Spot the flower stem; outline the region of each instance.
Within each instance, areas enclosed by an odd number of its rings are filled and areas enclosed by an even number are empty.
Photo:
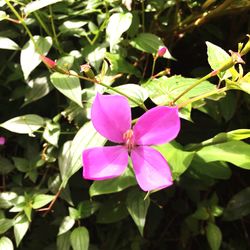
[[[34,46],[38,52],[38,49],[35,41],[33,36],[31,32],[27,26],[24,20],[18,13],[10,2],[9,0],[5,0],[6,3],[14,14],[18,19],[23,26],[27,33],[34,45]]]
[[[184,95],[194,88],[195,87],[206,80],[214,76],[219,74],[221,72],[225,71],[233,66],[236,62],[235,62],[231,59],[222,66],[218,69],[213,71],[201,78],[196,81],[190,86],[177,96],[172,102],[173,103],[174,103]]]
[[[189,104],[199,100],[202,99],[206,98],[212,95],[222,93],[227,91],[228,90],[227,87],[222,87],[224,88],[216,89],[214,90],[203,94],[192,98],[178,105],[178,107],[179,109]]]
[[[155,57],[154,55],[152,68],[151,77],[153,77],[155,69],[156,61],[158,57],[156,55]]]

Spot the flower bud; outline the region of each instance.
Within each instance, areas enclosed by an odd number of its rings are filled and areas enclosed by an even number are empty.
[[[167,50],[168,49],[164,46],[160,46],[158,50],[157,55],[159,57],[163,57]]]
[[[6,141],[6,138],[1,136],[0,139],[0,145],[4,145]]]
[[[90,65],[88,64],[84,64],[80,66],[80,72],[84,72],[87,77],[91,79],[95,79],[95,76],[93,71],[92,70]]]
[[[40,55],[40,58],[43,62],[48,68],[53,69],[56,67],[56,62],[47,57],[43,55]]]

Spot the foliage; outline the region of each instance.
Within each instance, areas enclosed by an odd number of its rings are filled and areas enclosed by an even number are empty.
[[[0,153],[0,250],[18,249],[22,250],[45,249],[73,250],[94,249],[167,249],[221,249],[231,249],[244,250],[250,247],[248,235],[250,207],[249,176],[250,165],[249,142],[250,79],[249,64],[250,37],[249,14],[250,4],[248,0],[168,0],[104,0],[49,0],[21,1],[0,0],[0,120],[0,134],[1,138]],[[182,119],[181,131],[175,141],[154,147],[168,160],[175,184],[166,189],[145,193],[137,186],[131,162],[123,174],[117,178],[100,181],[89,181],[82,178],[82,153],[84,149],[101,146],[108,142],[92,126],[90,110],[97,92],[103,94],[118,94],[126,97],[133,111],[133,118],[137,119],[148,109],[157,106],[178,105],[179,114]],[[166,47],[164,55],[157,52],[161,47]]]

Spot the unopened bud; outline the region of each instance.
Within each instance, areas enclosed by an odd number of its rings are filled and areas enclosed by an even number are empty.
[[[43,55],[40,55],[40,58],[43,62],[48,68],[52,69],[56,67],[56,62],[47,57]]]
[[[250,51],[250,35],[247,35],[249,39],[245,46],[244,47],[241,51],[240,53],[241,55],[242,56],[246,54]]]
[[[168,49],[164,46],[160,46],[158,50],[157,55],[159,57],[163,57],[167,50]]]
[[[241,58],[241,54],[239,52],[235,52],[231,50],[229,50],[230,53],[232,58],[235,63],[241,63],[245,64],[244,60]]]
[[[88,64],[84,64],[80,66],[80,72],[84,72],[84,73],[87,77],[91,79],[95,79],[95,76],[93,71],[92,70],[90,65]]]
[[[1,136],[0,139],[0,145],[4,145],[6,141],[6,138]]]

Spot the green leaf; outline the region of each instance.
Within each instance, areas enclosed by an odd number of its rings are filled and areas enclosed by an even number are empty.
[[[231,221],[235,220],[240,219],[245,216],[249,214],[250,214],[250,187],[247,187],[239,192],[231,198],[226,207],[224,211],[223,218],[223,219],[227,221]]]
[[[25,115],[13,118],[1,124],[0,123],[0,127],[2,127],[12,132],[23,134],[27,134],[32,135],[33,133],[44,125],[44,119],[38,115],[28,114],[29,115]]]
[[[160,105],[165,105],[174,100],[174,98],[180,94],[198,80],[199,79],[193,78],[186,78],[179,75],[175,75],[171,77],[167,77],[165,76],[155,79],[157,78],[150,80],[149,81],[142,85],[145,89],[147,89],[150,97],[155,104]],[[216,86],[207,81],[205,81],[200,84],[185,94],[185,97],[189,98],[193,97],[212,91],[216,89]]]
[[[55,123],[51,121],[47,121],[46,124],[46,126],[43,134],[43,138],[48,142],[54,146],[57,147],[58,142],[60,134],[60,125],[59,123]]]
[[[33,12],[41,9],[52,4],[54,4],[58,2],[60,2],[63,0],[35,0],[37,1],[33,1],[29,3],[24,7],[24,11],[26,15],[27,15]]]
[[[136,184],[137,182],[136,181],[133,173],[130,167],[127,167],[124,173],[120,176],[116,178],[106,180],[98,181],[94,181],[89,190],[89,193],[91,197],[104,194],[107,194],[119,192],[131,186],[137,185]]]
[[[15,239],[17,247],[18,247],[23,238],[27,232],[30,224],[27,218],[24,214],[22,214],[17,217],[16,218],[14,224],[14,231]]]
[[[4,236],[0,238],[0,250],[14,250],[14,247],[12,241],[7,237]]]
[[[21,172],[25,172],[23,173],[30,171],[30,163],[27,159],[18,157],[13,157],[13,160],[17,169]]]
[[[117,87],[114,87],[115,90],[118,90],[123,93],[127,95],[137,101],[138,103],[143,104],[146,99],[148,98],[148,94],[146,90],[140,86],[135,84],[125,84]],[[128,100],[130,106],[132,107],[136,107],[139,105],[132,101]],[[111,94],[117,94],[116,92],[110,89],[108,89],[107,92]]]
[[[11,219],[2,218],[1,220],[0,218],[0,226],[1,224],[0,229],[0,234],[2,234],[9,230],[13,225],[13,220]]]
[[[69,216],[66,216],[61,223],[60,227],[59,228],[58,236],[63,234],[67,232],[74,226],[75,222],[75,220]]]
[[[24,106],[37,100],[43,97],[49,93],[51,88],[48,82],[50,82],[49,81],[48,77],[44,76],[43,76],[32,79],[28,83],[28,87],[26,91],[25,92],[25,102],[23,106]]]
[[[5,11],[0,11],[0,21],[7,19],[5,18],[8,17]],[[0,7],[2,7],[1,5]]]
[[[65,233],[58,236],[57,237],[57,249],[60,250],[58,249],[63,250],[70,250],[70,236],[71,232],[69,231]]]
[[[135,67],[131,64],[126,61],[121,55],[117,54],[113,54],[106,52],[105,57],[107,58],[111,65],[110,67],[112,71],[114,74],[119,73],[124,73],[133,74],[137,76],[138,78],[140,75],[140,71]]]
[[[192,161],[194,154],[194,152],[184,151],[182,146],[176,142],[171,142],[171,143],[155,146],[156,149],[162,154],[169,164],[172,172],[173,178],[174,180],[178,178],[182,173],[184,173],[189,166]]]
[[[226,63],[231,60],[231,58],[229,54],[221,48],[220,47],[209,42],[206,42],[207,47],[208,61],[210,65],[213,70],[217,70],[218,69]],[[237,76],[238,74],[234,67],[233,67],[228,70],[224,72],[221,72],[218,74],[219,78],[226,79],[232,76]]]
[[[13,204],[12,199],[13,201],[16,197],[17,199],[17,194],[13,192],[1,192],[0,195],[0,208],[7,209],[11,207],[12,205],[13,207]]]
[[[217,161],[211,162],[206,163],[204,160],[198,157],[195,157],[191,165],[191,169],[200,175],[203,175],[208,176],[212,178],[225,180],[230,178],[232,173],[231,170],[225,162],[221,162]]]
[[[208,146],[203,148],[197,152],[197,155],[202,158],[205,162],[224,161],[229,162],[239,167],[250,170],[250,145],[244,142],[240,141],[230,141],[224,143],[213,145]]]
[[[212,223],[208,223],[207,227],[206,228],[206,236],[211,249],[212,250],[219,250],[222,240],[222,235],[221,231],[219,227]]]
[[[15,50],[19,50],[20,48],[14,41],[6,37],[0,37],[0,49]]]
[[[111,199],[113,200],[109,200],[103,203],[97,215],[97,223],[101,223],[105,224],[114,223],[122,220],[128,216],[128,212],[124,203],[120,200],[119,200]]]
[[[77,220],[89,217],[90,216],[96,212],[100,207],[100,203],[92,201],[83,201],[78,205],[77,209],[69,207],[69,211],[70,217],[71,217],[76,220]]]
[[[39,194],[35,196],[33,202],[32,207],[34,208],[32,209],[37,209],[42,207],[46,205],[51,202],[54,198],[54,196],[53,195]]]
[[[76,228],[71,232],[70,237],[71,247],[72,245],[73,250],[88,250],[89,248],[89,234],[87,228],[83,227],[80,227]]]
[[[137,49],[142,51],[145,52],[153,54],[157,53],[158,50],[160,46],[164,46],[164,44],[161,39],[157,36],[151,33],[141,33],[135,38],[131,40],[130,44]]]
[[[143,235],[143,230],[145,225],[147,212],[150,202],[149,198],[146,198],[145,200],[145,193],[138,191],[134,189],[135,190],[132,190],[128,193],[127,200],[126,202],[129,213],[133,219],[138,228],[141,235],[142,237]]]
[[[106,30],[107,39],[110,45],[110,50],[113,51],[113,47],[118,43],[119,43],[121,37],[124,32],[128,30],[132,22],[132,18],[133,18],[132,14],[128,12],[129,13],[116,13],[112,14],[109,20]]]
[[[241,77],[236,81],[232,81],[228,79],[226,81],[226,85],[228,89],[234,89],[241,90],[249,94],[250,94],[250,72],[248,73],[243,77]]]
[[[62,74],[57,72],[54,72],[50,77],[52,83],[57,90],[58,90],[64,95],[76,103],[81,107],[83,107],[82,105],[81,90],[80,79],[75,76]]]
[[[3,175],[5,175],[9,173],[15,168],[13,164],[6,158],[0,156],[0,173]]]
[[[20,60],[21,66],[24,76],[26,80],[30,74],[41,62],[40,55],[47,55],[52,45],[52,41],[51,37],[48,37],[34,36],[34,40],[36,44],[36,49],[32,40],[29,40],[24,46],[21,51]]]
[[[74,138],[69,148],[67,145],[66,150],[63,150],[60,156],[59,161],[59,165],[60,171],[62,178],[62,187],[65,187],[68,181],[68,179],[82,167],[82,154],[83,150],[88,148],[105,145],[106,140],[107,139],[103,137],[96,131],[91,122],[86,122],[82,127],[77,133]]]

